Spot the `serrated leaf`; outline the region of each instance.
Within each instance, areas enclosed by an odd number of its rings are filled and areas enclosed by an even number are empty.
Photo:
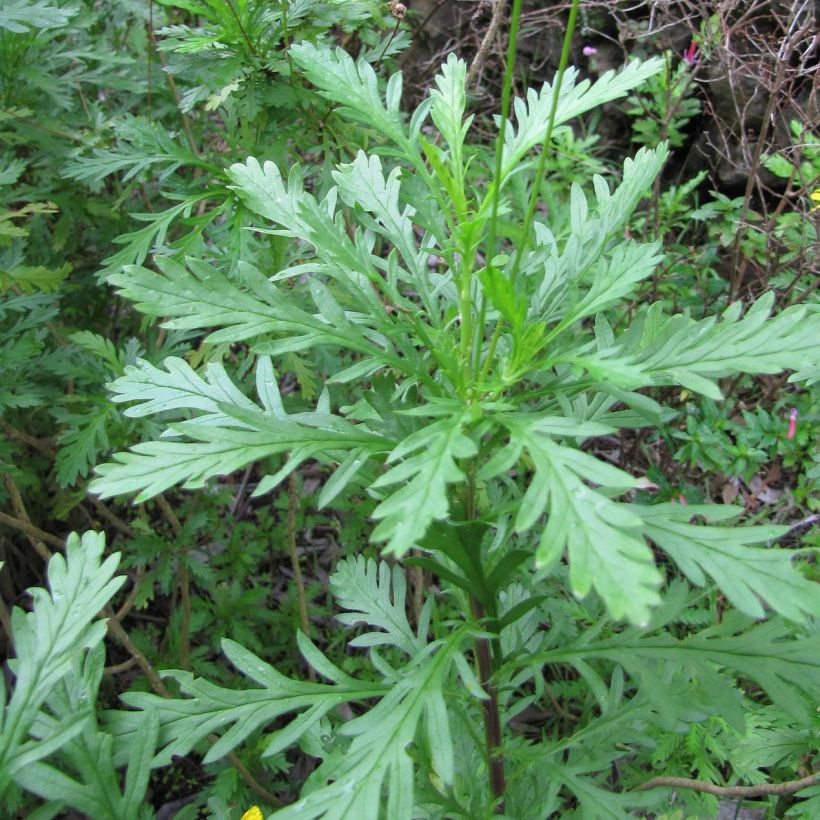
[[[0,292],[14,286],[24,293],[42,292],[46,293],[56,291],[69,275],[73,267],[68,262],[58,268],[50,268],[42,266],[33,266],[23,265],[5,270],[0,270]]]
[[[100,455],[109,449],[108,426],[113,417],[112,409],[108,402],[91,406],[85,414],[75,414],[62,411],[54,413],[59,422],[68,426],[58,435],[59,447],[55,464],[58,484],[62,487],[72,486],[80,479],[86,477]]]
[[[372,541],[387,541],[386,550],[401,555],[423,536],[432,521],[445,519],[448,513],[447,485],[464,481],[464,474],[457,463],[457,459],[471,457],[477,450],[475,443],[462,432],[467,416],[466,412],[457,415],[446,417],[415,432],[398,444],[388,457],[387,462],[396,465],[377,479],[372,486],[376,488],[401,484],[399,489],[386,495],[372,515],[381,521],[372,534]]]
[[[800,721],[807,719],[807,702],[813,703],[820,688],[820,632],[796,637],[785,623],[777,617],[756,625],[738,612],[729,612],[722,623],[681,639],[668,635],[643,634],[637,629],[605,639],[583,635],[565,647],[538,653],[527,661],[542,663],[567,662],[574,665],[596,657],[619,663],[640,681],[645,662],[662,660],[675,664],[692,664],[708,676],[713,668],[727,668],[758,683],[775,703]]]
[[[703,385],[698,379],[711,380],[736,373],[776,373],[787,368],[796,370],[817,364],[818,352],[817,339],[820,334],[820,314],[810,314],[801,306],[790,307],[769,319],[775,295],[770,292],[759,298],[739,319],[739,304],[727,310],[721,322],[713,318],[695,321],[685,316],[675,316],[668,319],[647,315],[642,322],[637,322],[618,341],[629,362],[651,376],[654,384],[676,383],[703,392]]]
[[[376,156],[368,156],[360,150],[352,163],[339,165],[332,175],[338,186],[341,197],[350,206],[358,205],[367,212],[375,216],[378,229],[400,252],[405,264],[415,280],[427,275],[426,264],[427,253],[419,253],[414,237],[411,218],[416,211],[408,204],[400,211],[399,201],[401,168],[395,167],[385,179],[380,159]]]
[[[48,2],[48,0],[5,0],[0,11],[0,27],[12,33],[24,33],[32,29],[43,29],[65,25],[72,16],[78,12],[75,8],[61,8]]]
[[[361,555],[340,562],[330,580],[330,588],[340,606],[348,611],[336,617],[344,624],[353,625],[363,622],[384,630],[384,632],[370,633],[357,637],[351,644],[357,646],[394,645],[412,657],[422,650],[427,642],[415,636],[407,619],[405,608],[405,580],[403,571],[396,565],[392,570],[384,560],[378,564],[372,559],[366,559]]]
[[[223,638],[223,648],[240,671],[260,684],[260,688],[228,689],[180,670],[168,670],[162,674],[176,679],[185,698],[169,699],[146,693],[129,693],[123,696],[124,701],[139,712],[109,712],[112,729],[121,740],[135,737],[145,711],[155,712],[160,724],[159,750],[152,763],[154,767],[169,764],[175,755],[184,755],[211,732],[221,732],[220,740],[210,747],[204,762],[219,760],[257,729],[268,725],[277,717],[316,706],[311,716],[315,722],[340,703],[383,696],[385,688],[382,684],[357,681],[347,676],[339,683],[331,685],[298,681],[287,677],[255,655],[232,641]],[[277,743],[278,732],[270,735],[270,744]],[[310,726],[303,722],[299,725],[304,733]],[[290,736],[291,743],[299,738]]]
[[[48,564],[49,592],[38,587],[28,590],[33,599],[32,612],[24,613],[16,608],[12,615],[13,636],[17,659],[14,663],[15,688],[0,716],[0,795],[24,768],[28,771],[38,757],[36,745],[27,747],[35,754],[27,759],[22,752],[24,743],[45,702],[85,651],[101,643],[105,630],[104,622],[95,620],[100,610],[121,586],[125,578],[113,578],[119,559],[118,553],[101,562],[105,535],[88,532],[81,537],[72,532],[66,544],[66,556],[55,555]],[[76,733],[73,715],[67,723],[53,722],[54,738],[41,737],[49,753],[71,740]]]
[[[398,820],[411,820],[414,808],[413,761],[407,751],[408,746],[415,741],[422,718],[427,714],[426,727],[433,720],[447,719],[446,709],[442,712],[442,689],[462,637],[461,633],[454,633],[412,667],[404,670],[403,676],[371,710],[344,725],[343,734],[354,737],[350,747],[342,754],[330,755],[315,773],[312,790],[293,804],[276,812],[276,818],[307,820],[320,817],[348,820],[380,816],[382,786],[387,786],[389,816]],[[453,753],[449,731],[436,724],[434,733],[427,739],[437,747],[431,755],[438,763],[437,772],[446,784]]]
[[[322,96],[342,106],[340,113],[357,122],[377,130],[395,142],[401,142],[404,135],[401,116],[398,109],[400,93],[401,74],[394,75],[387,93],[389,106],[385,104],[379,91],[377,77],[372,67],[363,60],[356,61],[341,48],[332,49],[306,40],[291,46],[290,53],[293,59]]]
[[[587,79],[576,84],[579,73],[577,69],[570,68],[564,74],[555,115],[555,126],[568,121],[604,103],[621,97],[650,77],[662,70],[665,64],[664,59],[659,57],[643,62],[633,61],[619,72],[608,71],[592,84]],[[534,147],[542,143],[552,107],[553,90],[551,85],[545,83],[540,92],[530,89],[525,100],[516,97],[513,104],[516,127],[507,122],[504,139],[502,179],[512,172],[526,153]]]
[[[114,461],[96,467],[98,476],[89,487],[103,497],[138,491],[138,498],[146,499],[178,483],[186,487],[201,487],[211,477],[227,474],[248,464],[276,454],[291,453],[284,472],[276,475],[277,481],[307,458],[349,450],[371,453],[386,451],[392,443],[367,429],[327,412],[300,413],[289,416],[284,412],[270,361],[262,356],[257,367],[257,389],[264,408],[257,406],[236,389],[220,365],[211,365],[204,381],[181,359],[166,360],[167,374],[144,361],[135,367],[127,368],[126,375],[114,383],[118,401],[143,402],[130,411],[134,415],[185,410],[199,411],[199,415],[170,426],[169,432],[178,437],[140,443],[129,452],[115,454]],[[276,482],[263,480],[256,492],[269,490]]]
[[[466,104],[466,93],[465,89],[467,69],[465,62],[457,58],[454,53],[450,53],[446,61],[441,67],[441,72],[435,78],[436,87],[431,90],[431,118],[443,137],[452,154],[451,161],[452,166],[457,173],[462,173],[462,146],[472,119],[463,120]]]
[[[792,561],[798,552],[777,547],[756,548],[749,545],[778,539],[788,532],[788,527],[763,526],[745,527],[726,527],[690,523],[691,517],[701,515],[709,519],[713,505],[684,506],[676,504],[659,504],[640,508],[640,515],[644,523],[644,533],[671,557],[693,584],[704,586],[708,574],[737,609],[754,618],[763,618],[766,614],[761,601],[780,614],[795,621],[804,621],[808,616],[820,617],[820,589],[817,584],[808,580],[793,566]]]
[[[642,622],[648,621],[650,609],[660,601],[657,590],[662,582],[651,552],[641,535],[641,520],[634,509],[614,501],[589,486],[586,482],[619,491],[635,486],[635,479],[626,473],[581,451],[560,445],[524,422],[504,420],[511,433],[506,464],[518,459],[525,449],[532,461],[534,472],[519,508],[515,522],[516,530],[524,531],[532,527],[540,516],[546,512],[547,518],[535,559],[544,566],[558,561],[566,548],[570,571],[569,580],[572,591],[581,598],[594,588],[602,598],[613,617]],[[500,461],[495,469],[506,466]]]

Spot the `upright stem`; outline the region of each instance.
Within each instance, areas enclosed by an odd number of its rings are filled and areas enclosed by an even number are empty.
[[[498,209],[501,192],[501,178],[503,158],[503,148],[509,114],[513,74],[517,47],[517,40],[521,10],[521,0],[514,0],[512,10],[501,102],[501,121],[495,147],[495,162],[494,185],[485,258],[488,268],[492,263],[496,253]],[[476,374],[480,366],[480,357],[484,334],[484,326],[487,309],[487,296],[482,294],[476,331],[477,337],[473,366]],[[487,357],[488,361],[492,359],[497,338],[493,336],[493,343]]]
[[[496,802],[495,811],[502,814],[504,810],[503,799],[506,788],[502,747],[503,739],[497,690],[492,680],[494,667],[491,643],[485,638],[475,638],[475,655],[479,680],[489,698],[482,701],[482,708],[485,733],[485,748],[487,760],[490,790]],[[474,477],[472,471],[468,470],[464,499],[465,518],[469,521],[476,518],[476,502]],[[480,623],[486,615],[484,607],[476,597],[470,595],[470,605],[473,618]]]
[[[571,41],[575,26],[578,8],[579,0],[572,0],[567,27],[564,38],[557,77],[554,81],[552,104],[546,132],[531,192],[520,241],[517,246],[510,277],[514,284],[518,274],[524,250],[527,244],[530,229],[534,219],[535,211],[546,167],[546,161],[551,141],[563,78],[568,62]]]
[[[227,0],[228,7],[248,47],[251,54],[255,57],[259,56],[257,51],[253,43],[250,39],[246,30],[233,4],[232,0]]]
[[[491,793],[497,802],[495,809],[497,813],[504,813],[503,797],[506,787],[502,749],[502,733],[497,690],[492,682],[493,664],[490,642],[485,638],[477,638],[475,644],[476,658],[480,682],[489,698],[482,701],[483,718],[485,733],[485,744]],[[473,615],[478,622],[483,618],[485,614],[482,604],[472,595],[470,601]]]

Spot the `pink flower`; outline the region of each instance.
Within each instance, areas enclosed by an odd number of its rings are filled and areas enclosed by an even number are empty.
[[[693,39],[689,46],[683,54],[683,59],[686,64],[690,66],[695,66],[698,62],[698,50],[697,45]]]
[[[798,414],[797,408],[792,408],[790,412],[789,419],[789,426],[787,434],[787,439],[790,440],[794,437],[796,430],[796,425]]]
[[[591,45],[585,45],[582,50],[582,54],[586,57],[594,56],[598,52],[597,48]]]

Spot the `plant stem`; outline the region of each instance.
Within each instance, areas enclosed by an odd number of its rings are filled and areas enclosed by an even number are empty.
[[[518,242],[510,274],[511,283],[514,288],[534,216],[542,181],[545,173],[546,159],[552,137],[560,92],[569,56],[569,52],[577,15],[579,0],[572,0],[568,22],[559,63],[559,70],[554,82],[552,103],[547,127],[519,242]],[[493,332],[488,352],[478,379],[484,378],[490,371],[497,344],[501,335],[504,322],[503,317],[499,317]],[[492,205],[495,212],[502,182],[498,163],[497,166]],[[495,219],[491,218],[490,229],[494,242]],[[502,117],[501,128],[505,128],[506,118]],[[477,352],[476,359],[476,369],[480,356]],[[483,310],[480,318],[483,325]],[[497,152],[497,161],[501,154]],[[491,261],[488,251],[488,263]],[[498,139],[503,139],[503,132]]]
[[[524,222],[521,238],[517,246],[511,273],[511,280],[514,285],[520,267],[521,261],[534,217],[540,189],[545,172],[546,160],[552,136],[558,105],[560,91],[568,61],[571,42],[576,20],[579,0],[572,0],[567,27],[564,38],[557,77],[554,81],[552,105],[546,131]]]
[[[250,39],[246,30],[233,4],[232,0],[226,0],[226,3],[248,47],[251,54],[255,57],[259,56],[253,43]]]
[[[495,802],[495,812],[504,813],[503,799],[506,787],[502,749],[503,736],[500,717],[497,689],[492,681],[494,667],[492,649],[488,639],[479,637],[475,641],[475,656],[479,680],[489,698],[482,701],[482,709],[485,734],[485,744],[490,790]],[[470,521],[476,520],[475,485],[473,472],[468,469],[464,500],[465,520]],[[483,604],[472,594],[470,600],[471,613],[475,621],[480,624],[486,614]],[[480,549],[480,544],[476,544],[476,549]],[[476,555],[476,560],[480,560],[480,555]]]
[[[517,40],[521,8],[521,0],[514,0],[511,15],[510,30],[508,38],[508,47],[502,91],[500,130],[496,137],[494,186],[486,249],[485,264],[489,266],[495,256],[498,210],[501,192],[501,179],[503,156],[503,149],[510,106],[511,91],[517,45]],[[478,372],[480,364],[480,356],[484,333],[484,325],[487,307],[487,298],[482,294],[482,298],[476,330],[478,338],[475,348],[474,371]],[[497,339],[494,335],[488,359],[492,359]]]
[[[482,704],[488,772],[491,792],[497,802],[495,809],[497,813],[504,813],[503,797],[506,787],[502,749],[502,733],[497,690],[492,682],[493,660],[489,641],[485,638],[477,638],[475,642],[476,659],[480,683],[489,697]],[[470,602],[473,616],[477,621],[481,621],[485,614],[483,607],[475,597],[471,596]]]
[[[163,54],[157,47],[153,26],[149,24],[148,31],[148,37],[151,48],[156,52],[157,58],[162,68],[169,86],[178,108],[181,103],[181,96],[172,75],[167,70],[167,65]],[[188,116],[180,110],[181,121],[189,146],[194,154],[198,157],[200,156],[192,130]]]

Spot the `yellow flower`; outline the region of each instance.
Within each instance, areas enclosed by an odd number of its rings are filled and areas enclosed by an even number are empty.
[[[810,198],[813,202],[818,203],[811,208],[812,212],[820,209],[820,188],[816,188],[810,195]]]
[[[262,813],[258,806],[253,806],[249,809],[242,815],[241,820],[265,820]]]

